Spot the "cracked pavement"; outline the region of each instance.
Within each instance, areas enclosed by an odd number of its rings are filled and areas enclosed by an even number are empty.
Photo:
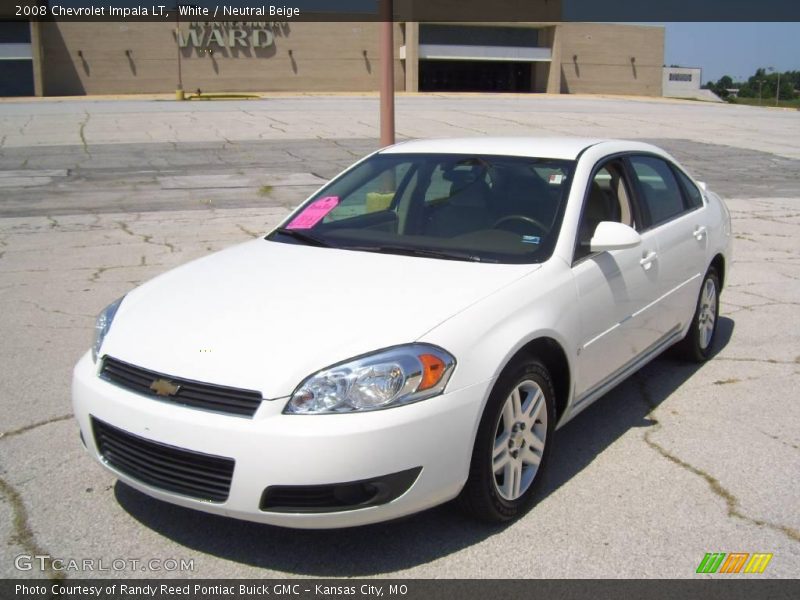
[[[0,325],[3,331],[0,441],[0,577],[112,576],[116,573],[16,571],[13,558],[20,554],[47,554],[55,558],[193,559],[193,573],[155,573],[159,576],[234,577],[353,576],[398,577],[691,577],[706,552],[770,552],[775,555],[762,577],[796,577],[800,569],[800,408],[797,403],[800,368],[800,251],[800,120],[797,112],[669,101],[573,98],[435,95],[398,98],[398,131],[401,136],[562,133],[643,138],[660,144],[729,201],[735,234],[734,263],[723,293],[717,356],[701,367],[662,356],[611,392],[558,432],[553,460],[537,506],[518,522],[499,529],[473,524],[448,505],[395,523],[338,531],[294,531],[225,519],[157,502],[116,481],[84,454],[70,410],[69,386],[72,366],[91,343],[95,313],[139,283],[195,258],[262,234],[325,179],[376,146],[376,125],[364,118],[378,103],[371,97],[307,97],[195,104],[135,100],[0,102]],[[126,570],[115,574],[139,578],[153,573]]]

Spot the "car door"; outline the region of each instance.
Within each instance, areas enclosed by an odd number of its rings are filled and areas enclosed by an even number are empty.
[[[659,283],[660,288],[657,303],[651,308],[658,313],[659,328],[666,334],[677,333],[692,318],[707,260],[708,233],[704,224],[705,209],[700,192],[687,176],[676,166],[662,157],[651,155],[630,155],[628,162],[636,196],[648,234],[654,234],[657,244],[657,256]]]
[[[654,232],[641,231],[642,243],[636,247],[596,253],[589,252],[588,243],[599,221],[621,222],[638,230],[642,229],[642,218],[632,200],[632,188],[622,157],[599,164],[594,170],[584,202],[572,270],[578,298],[577,310],[580,317],[581,337],[578,350],[576,381],[576,407],[609,382],[642,352],[657,341],[661,334],[656,315],[646,309],[658,296],[659,290],[656,236]]]

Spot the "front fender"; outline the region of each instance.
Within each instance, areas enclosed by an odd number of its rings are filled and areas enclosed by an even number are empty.
[[[527,345],[538,338],[550,338],[560,345],[566,355],[570,374],[574,372],[574,361],[580,337],[579,314],[571,309],[578,300],[570,268],[558,259],[553,259],[542,268],[524,277],[508,287],[472,306],[425,334],[419,341],[435,344],[446,349],[456,357],[457,367],[448,385],[448,390],[455,390],[487,382],[494,382],[512,359]],[[481,409],[485,407],[491,388],[489,384]],[[571,384],[566,402],[568,406],[572,398]]]

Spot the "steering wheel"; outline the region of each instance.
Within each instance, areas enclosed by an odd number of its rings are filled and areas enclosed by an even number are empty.
[[[492,229],[496,229],[502,224],[509,221],[521,221],[528,225],[532,225],[538,229],[538,234],[543,237],[549,233],[548,228],[534,218],[525,215],[517,214],[503,216],[492,225]]]

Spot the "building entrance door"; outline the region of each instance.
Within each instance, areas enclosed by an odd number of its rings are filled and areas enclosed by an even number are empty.
[[[30,24],[26,21],[2,21],[0,25],[0,97],[7,96],[34,96],[34,91],[33,60],[32,61]]]
[[[533,90],[532,65],[526,62],[494,61],[423,60],[419,60],[419,91],[486,92],[529,92]]]

